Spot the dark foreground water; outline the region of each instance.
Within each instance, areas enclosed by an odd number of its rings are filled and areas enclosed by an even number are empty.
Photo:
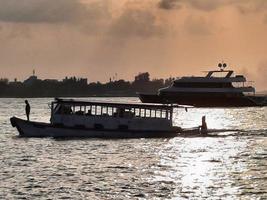
[[[200,124],[202,114],[207,116],[208,128],[221,129],[240,129],[232,132],[220,132],[218,137],[178,137],[171,139],[138,139],[116,140],[89,139],[77,140],[31,139],[15,137],[19,133],[9,124],[9,117],[14,115],[25,118],[24,113],[24,99],[0,99],[0,186],[0,199],[267,199],[267,108],[219,109],[191,109],[187,112],[183,109],[175,110],[174,123],[183,127],[192,127]],[[52,99],[29,99],[32,106],[32,119],[36,120],[49,121],[50,114],[47,103]],[[117,101],[130,102],[139,101],[135,98],[98,98],[102,101]]]

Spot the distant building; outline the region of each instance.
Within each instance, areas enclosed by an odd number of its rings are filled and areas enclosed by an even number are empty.
[[[31,76],[22,83],[28,86],[31,85],[38,80],[37,77],[38,76]]]
[[[70,77],[64,77],[66,78],[62,80],[63,83],[78,84],[83,85],[87,85],[88,81],[87,78],[80,78],[72,77],[68,78]]]
[[[80,78],[79,80],[82,85],[87,85],[88,81],[87,78]]]
[[[27,86],[29,86],[35,83],[38,79],[36,75],[35,74],[35,70],[33,70],[33,72],[32,76],[31,76],[22,83],[25,84]]]

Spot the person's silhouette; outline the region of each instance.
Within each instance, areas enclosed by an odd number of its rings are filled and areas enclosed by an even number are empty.
[[[206,135],[208,131],[207,127],[206,118],[204,115],[202,118],[201,132],[202,135]]]
[[[25,110],[28,122],[30,119],[29,118],[30,114],[30,110],[31,108],[29,103],[28,100],[25,100],[25,104],[26,104]]]

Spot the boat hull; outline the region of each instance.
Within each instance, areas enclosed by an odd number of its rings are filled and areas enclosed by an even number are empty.
[[[16,127],[21,137],[42,137],[65,138],[168,138],[177,136],[181,129],[178,127],[174,127],[173,130],[159,131],[142,131],[120,130],[107,130],[103,129],[99,130],[95,129],[89,129],[82,127],[68,127],[60,125],[53,125],[49,123],[33,122],[28,121],[14,117],[13,116],[10,120],[13,127]]]
[[[163,96],[156,94],[146,94],[138,93],[139,99],[140,99],[142,103],[167,103],[167,101]]]
[[[244,107],[267,106],[267,97],[257,96],[226,96],[210,94],[165,94],[161,95],[153,94],[155,95],[149,94],[139,94],[139,96],[140,100],[144,103],[171,103],[183,105],[190,105],[196,107]]]

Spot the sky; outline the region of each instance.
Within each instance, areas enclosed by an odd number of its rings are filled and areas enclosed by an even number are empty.
[[[67,76],[87,77],[89,81],[98,81],[105,82],[116,75],[118,79],[133,80],[134,76],[140,72],[149,72],[152,78],[158,78],[177,77],[187,75],[202,75],[202,71],[217,69],[218,62],[224,62],[228,63],[228,69],[232,69],[239,73],[246,75],[248,80],[252,81],[257,90],[267,90],[267,0],[261,0],[55,0],[0,0],[0,65],[1,77],[12,79],[25,80],[31,73],[34,68],[39,78],[54,78],[61,79]]]

